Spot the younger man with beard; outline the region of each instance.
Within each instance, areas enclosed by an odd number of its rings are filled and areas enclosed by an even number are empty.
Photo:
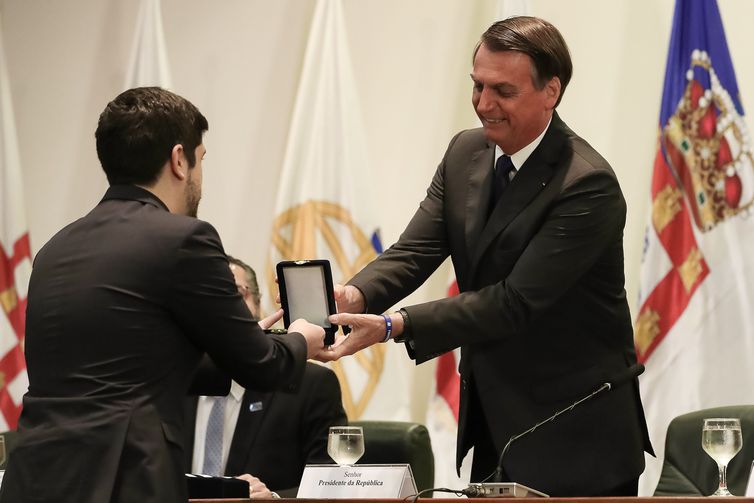
[[[102,201],[88,214],[61,230],[37,253],[29,287],[26,326],[26,355],[29,383],[18,428],[20,439],[10,458],[0,494],[1,503],[46,502],[174,502],[187,500],[184,476],[182,399],[203,352],[244,387],[269,390],[299,382],[307,359],[316,356],[323,347],[323,329],[298,319],[284,336],[267,336],[252,318],[236,288],[220,239],[212,225],[195,218],[201,193],[203,136],[208,127],[205,117],[186,99],[156,87],[127,90],[109,103],[101,115],[95,136],[98,155],[110,185]]]

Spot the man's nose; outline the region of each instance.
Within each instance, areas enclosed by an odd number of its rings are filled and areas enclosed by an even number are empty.
[[[477,112],[481,113],[488,112],[493,108],[494,104],[491,93],[489,89],[485,87],[479,94],[479,100],[476,106]]]

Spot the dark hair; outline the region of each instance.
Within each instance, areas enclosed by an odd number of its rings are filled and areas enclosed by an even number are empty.
[[[100,162],[110,184],[136,184],[149,185],[157,181],[161,169],[168,160],[175,145],[182,144],[190,169],[196,165],[195,150],[201,143],[203,133],[209,129],[207,120],[192,103],[178,95],[158,87],[141,87],[125,91],[108,104],[100,115],[95,135],[97,152]]]
[[[241,260],[229,255],[227,257],[230,264],[234,264],[244,270],[249,288],[249,293],[255,306],[259,309],[261,300],[261,295],[255,271],[247,264]]]
[[[572,76],[572,63],[567,45],[560,32],[551,24],[543,19],[527,16],[515,16],[495,23],[484,32],[473,53],[474,58],[482,44],[492,52],[515,51],[527,54],[532,62],[532,82],[537,89],[541,89],[554,77],[558,77],[561,85],[560,94],[555,105],[557,107]]]

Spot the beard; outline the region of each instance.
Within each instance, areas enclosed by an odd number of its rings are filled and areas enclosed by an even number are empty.
[[[185,196],[186,212],[187,216],[196,218],[198,213],[198,209],[201,198],[201,186],[192,177],[191,172],[189,172],[188,179],[185,191]]]

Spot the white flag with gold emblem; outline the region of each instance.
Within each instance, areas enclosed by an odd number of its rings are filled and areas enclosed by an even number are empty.
[[[275,298],[274,266],[280,260],[327,259],[331,262],[334,282],[344,283],[382,251],[375,215],[369,202],[380,190],[371,180],[368,155],[356,88],[352,72],[347,38],[340,0],[318,0],[313,18],[287,144],[277,201],[267,274],[268,298]],[[350,419],[381,419],[404,420],[409,419],[409,395],[412,364],[401,345],[381,344],[334,363],[332,367],[340,380],[345,409]]]
[[[0,33],[0,431],[15,429],[21,409],[21,400],[28,387],[28,381],[23,350],[28,283],[31,271],[31,257],[28,230],[26,225],[20,162],[15,130],[15,124],[4,50]]]

